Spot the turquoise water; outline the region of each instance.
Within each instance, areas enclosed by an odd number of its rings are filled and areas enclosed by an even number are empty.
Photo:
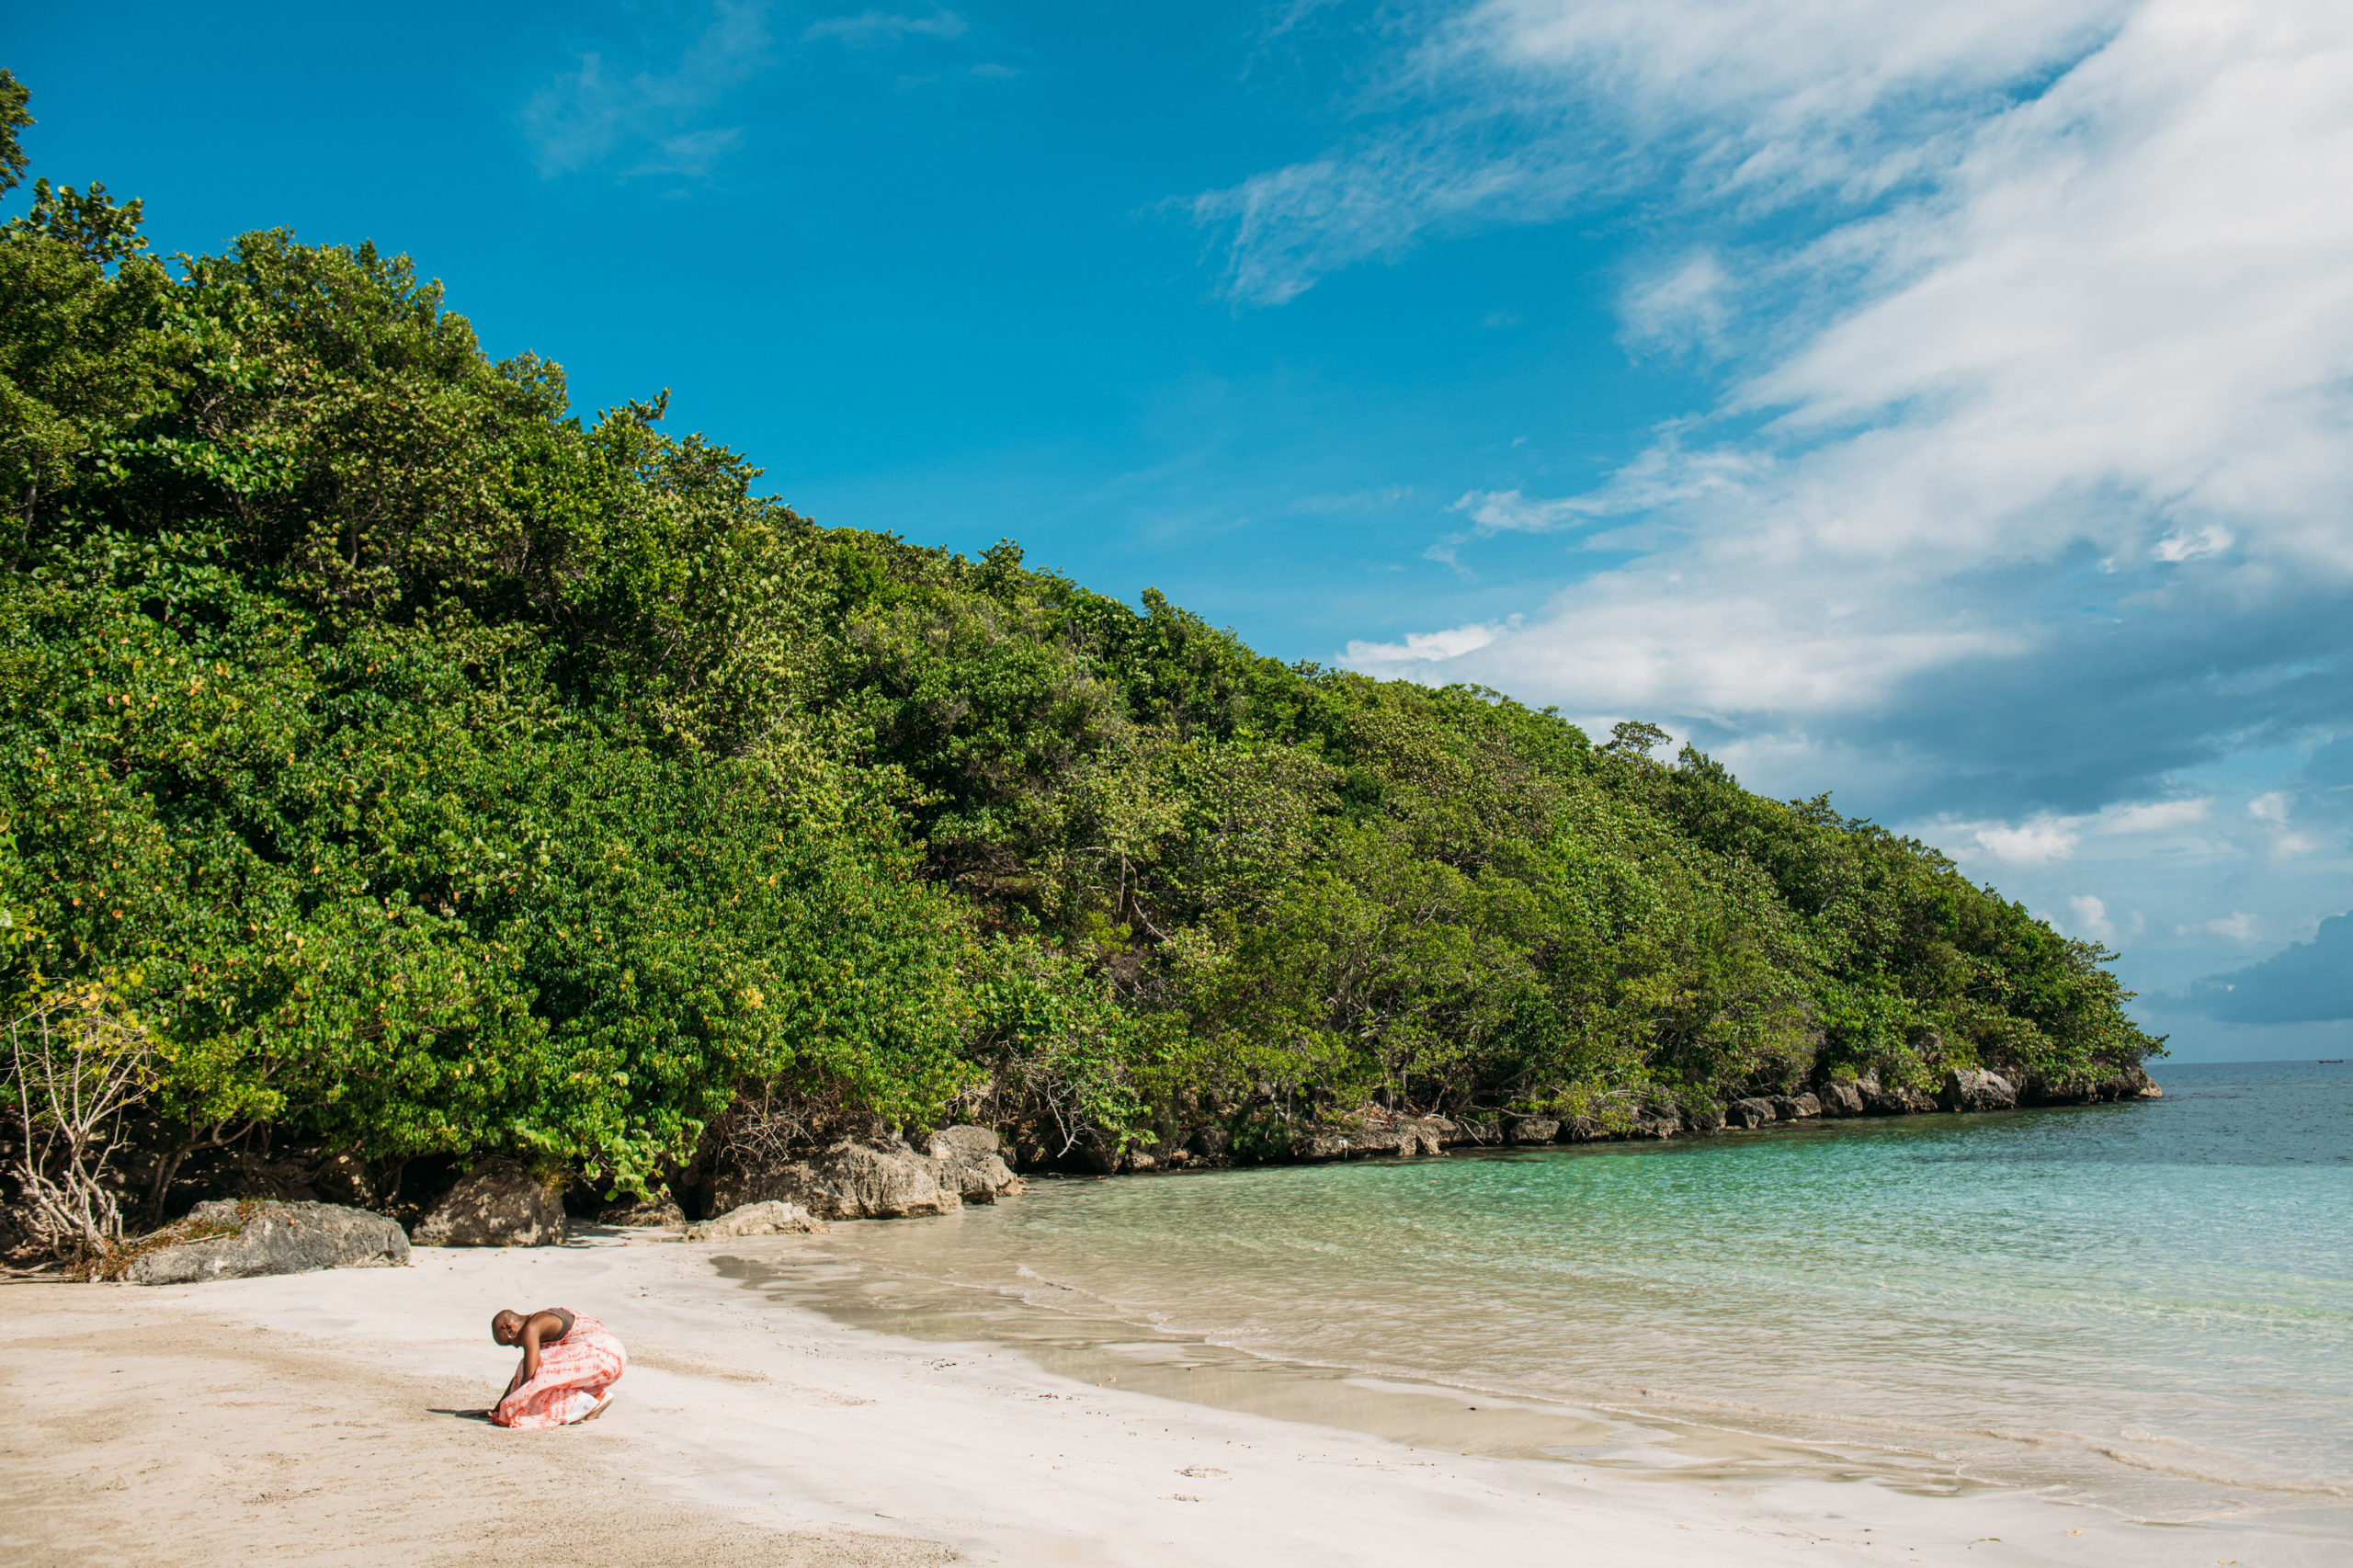
[[[2150,1519],[2278,1516],[2330,1534],[2353,1518],[2353,1072],[2308,1064],[2170,1066],[2163,1102],[1972,1117],[1829,1122],[1684,1143],[1592,1146],[1144,1178],[1040,1181],[1025,1198],[940,1225],[864,1227],[856,1250],[869,1265],[912,1277],[1067,1303],[1255,1353],[1556,1401],[1613,1417],[1758,1435],[1922,1474],[2035,1486]]]

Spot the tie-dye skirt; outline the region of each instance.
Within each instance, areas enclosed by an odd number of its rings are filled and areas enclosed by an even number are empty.
[[[621,1342],[604,1324],[575,1312],[572,1328],[558,1341],[542,1348],[537,1375],[501,1401],[492,1414],[492,1422],[502,1426],[527,1429],[558,1426],[580,1421],[595,1410],[627,1368],[627,1356]]]

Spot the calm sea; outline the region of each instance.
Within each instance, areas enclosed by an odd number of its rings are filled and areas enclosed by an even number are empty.
[[[1905,1477],[2032,1486],[2152,1520],[2268,1517],[2353,1538],[2353,1072],[2340,1065],[2161,1065],[2162,1102],[1998,1115],[1832,1122],[1682,1143],[1593,1146],[1142,1178],[1039,1181],[1025,1198],[934,1224],[858,1226],[831,1255],[864,1278],[1002,1302],[1030,1313],[1074,1312],[1267,1358],[1555,1402],[1618,1426],[1734,1436]]]

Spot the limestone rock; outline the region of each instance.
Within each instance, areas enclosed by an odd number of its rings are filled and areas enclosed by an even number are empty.
[[[1859,1082],[1868,1114],[1883,1116],[1920,1114],[1938,1109],[1937,1100],[1922,1090],[1908,1086],[1881,1086],[1874,1075]]]
[[[513,1160],[496,1159],[478,1164],[415,1227],[412,1236],[416,1244],[437,1246],[530,1246],[561,1244],[566,1238],[566,1219],[559,1188],[538,1180]]]
[[[137,1285],[159,1285],[305,1272],[323,1268],[406,1266],[411,1244],[395,1221],[364,1210],[313,1202],[218,1200],[198,1205],[180,1227],[188,1231],[233,1224],[235,1229],[154,1248],[133,1259],[124,1277]]]
[[[1370,1103],[1352,1118],[1355,1123],[1295,1130],[1290,1147],[1292,1157],[1302,1160],[1332,1160],[1380,1155],[1405,1157],[1439,1154],[1448,1143],[1472,1141],[1499,1143],[1504,1137],[1500,1124],[1465,1124],[1440,1118],[1406,1115]]]
[[[1679,1110],[1670,1107],[1646,1107],[1639,1113],[1630,1137],[1665,1140],[1677,1136],[1683,1131],[1683,1119]]]
[[[1823,1115],[1828,1117],[1858,1116],[1864,1113],[1866,1108],[1861,1090],[1854,1081],[1837,1081],[1824,1085],[1816,1091]]]
[[[801,1204],[815,1217],[830,1220],[897,1218],[942,1214],[962,1207],[961,1193],[954,1186],[942,1187],[938,1164],[899,1142],[844,1139],[807,1160],[755,1169],[732,1169],[722,1173],[711,1184],[712,1208],[725,1211],[746,1204],[776,1199]]]
[[[1727,1119],[1724,1110],[1712,1106],[1686,1107],[1682,1114],[1686,1132],[1701,1135],[1720,1134],[1725,1128]]]
[[[1000,1197],[1018,1194],[1024,1187],[1003,1157],[998,1135],[991,1129],[960,1124],[933,1134],[927,1143],[927,1153],[938,1167],[936,1176],[942,1187],[954,1188],[964,1202],[992,1204]]]
[[[994,1129],[972,1124],[956,1124],[933,1132],[926,1141],[926,1151],[933,1158],[1001,1156],[1004,1152],[1004,1143]]]
[[[1794,1096],[1777,1096],[1772,1097],[1772,1104],[1778,1119],[1785,1120],[1812,1119],[1821,1117],[1822,1108],[1819,1097],[1810,1093]]]
[[[1422,1153],[1420,1134],[1415,1131],[1389,1127],[1322,1128],[1301,1131],[1292,1136],[1291,1153],[1301,1160],[1332,1160],[1380,1155],[1415,1155]]]
[[[1947,1111],[1976,1112],[2013,1108],[2018,1101],[2017,1090],[2008,1081],[1991,1072],[1974,1069],[1954,1069],[1947,1073],[1938,1102]]]
[[[801,1205],[772,1199],[741,1206],[713,1220],[686,1225],[685,1240],[694,1242],[767,1234],[824,1233],[831,1228],[825,1221],[813,1218]]]
[[[1575,1115],[1563,1119],[1560,1135],[1563,1142],[1578,1142],[1597,1141],[1606,1137],[1606,1129],[1598,1119],[1590,1116]]]
[[[599,1211],[597,1223],[612,1227],[682,1229],[688,1222],[681,1208],[674,1199],[665,1197],[661,1199],[626,1201],[608,1205]]]
[[[1223,1158],[1230,1153],[1233,1142],[1232,1133],[1227,1128],[1216,1125],[1209,1125],[1199,1129],[1192,1134],[1189,1143],[1190,1151],[1200,1158],[1212,1160]]]
[[[1758,1128],[1771,1125],[1780,1118],[1770,1097],[1754,1096],[1734,1100],[1726,1108],[1725,1115],[1729,1125],[1741,1128]]]
[[[1559,1134],[1561,1124],[1557,1119],[1535,1116],[1513,1118],[1506,1125],[1506,1137],[1512,1144],[1547,1144],[1554,1142]]]
[[[2017,1080],[2018,1100],[2020,1105],[2047,1106],[2071,1106],[2143,1098],[2162,1098],[2163,1093],[2138,1062],[2100,1078],[2082,1078],[2053,1081],[2038,1073],[2029,1073]]]

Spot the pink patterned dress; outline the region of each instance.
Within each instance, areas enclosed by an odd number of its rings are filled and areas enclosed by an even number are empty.
[[[595,1411],[627,1368],[627,1354],[621,1343],[608,1327],[585,1314],[574,1312],[572,1326],[559,1340],[541,1347],[537,1375],[505,1397],[492,1413],[491,1421],[503,1426],[525,1430],[575,1424]]]

